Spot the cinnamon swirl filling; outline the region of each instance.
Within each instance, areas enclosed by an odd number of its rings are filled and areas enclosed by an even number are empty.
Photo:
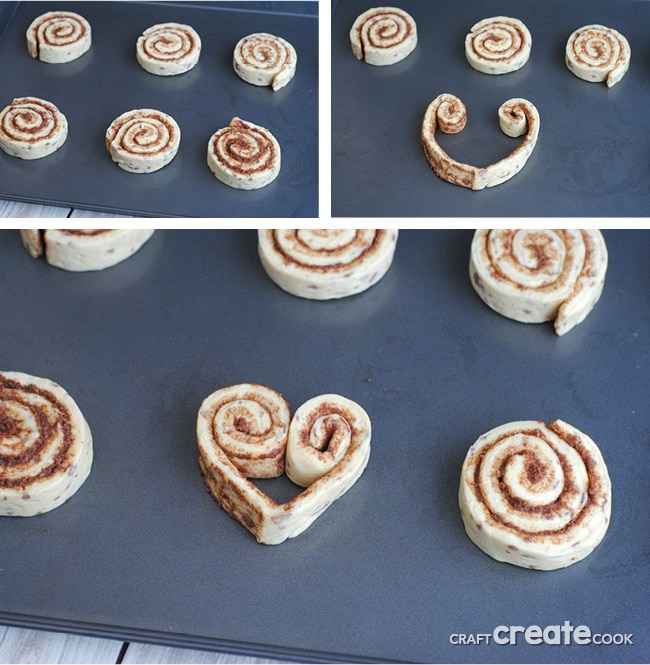
[[[91,27],[87,20],[77,13],[71,12],[52,11],[37,17],[30,25],[26,33],[28,50],[31,56],[45,62],[52,63],[63,63],[75,60],[90,49],[92,42],[92,34]]]
[[[299,297],[320,300],[345,297],[362,292],[378,282],[388,271],[392,263],[398,235],[398,230],[346,229],[258,230],[258,251],[263,267],[271,279],[284,290]]]
[[[176,155],[180,144],[181,134],[180,127],[170,115],[154,109],[135,109],[122,114],[112,122],[107,130],[105,140],[107,149],[113,160],[124,170],[134,173],[149,173],[159,170],[171,162]]]
[[[228,126],[219,130],[212,135],[208,143],[207,160],[208,166],[218,180],[231,187],[248,190],[261,188],[271,183],[279,175],[281,164],[281,152],[279,143],[268,129],[234,117]]]
[[[598,301],[604,286],[608,257],[604,239],[598,230],[567,230],[533,229],[513,230],[476,230],[471,247],[470,270],[471,283],[479,296],[490,308],[507,317],[524,323],[538,323],[555,319],[555,330],[558,335],[564,334],[583,321]]]
[[[162,76],[168,76],[182,74],[194,68],[199,60],[202,45],[200,37],[191,26],[177,23],[164,23],[154,25],[147,29],[138,39],[136,45],[136,55],[138,63],[147,71],[152,74]]]
[[[551,570],[574,564],[589,555],[602,540],[609,525],[611,510],[611,484],[605,463],[598,447],[587,435],[565,422],[556,420],[547,425],[538,421],[522,421],[505,424],[484,434],[470,447],[462,468],[459,498],[461,513],[467,534],[478,547],[497,560],[532,569]]]
[[[503,74],[518,70],[525,65],[529,58],[532,45],[532,39],[529,31],[523,22],[518,19],[502,16],[498,16],[481,20],[475,24],[467,35],[465,41],[465,52],[468,62],[474,69],[487,74]]]
[[[291,81],[295,73],[297,64],[297,56],[294,47],[284,39],[268,33],[254,33],[241,39],[235,47],[233,57],[233,67],[238,76],[245,81],[254,85],[263,86],[271,86],[274,91],[281,89]]]
[[[256,384],[239,384],[214,392],[201,407],[202,417],[211,422],[211,445],[220,447],[240,472],[248,478],[270,478],[280,476],[284,471],[286,440],[291,416],[289,406],[281,395],[272,389]]]
[[[607,87],[611,87],[620,81],[628,70],[631,57],[631,51],[629,43],[625,37],[615,29],[597,24],[591,24],[583,27],[572,33],[567,42],[565,54],[566,65],[573,74],[584,80],[592,82],[606,82]]]
[[[57,150],[65,143],[68,133],[68,124],[65,115],[52,103],[36,97],[22,97],[13,99],[12,103],[0,112],[0,148],[12,156],[27,160],[39,159],[51,154]]]
[[[357,59],[376,66],[384,66],[394,64],[406,58],[415,48],[417,44],[417,27],[415,21],[408,13],[401,9],[393,7],[378,7],[367,10],[357,17],[350,31],[350,37],[353,53]]]
[[[286,474],[293,482],[303,487],[308,487],[328,474],[337,474],[345,478],[350,472],[349,468],[354,468],[353,475],[360,475],[367,464],[370,451],[371,425],[368,415],[359,405],[352,401],[337,395],[321,395],[304,403],[294,414],[289,431],[286,456]]]
[[[92,437],[89,427],[75,402],[62,387],[50,380],[17,372],[1,372],[0,377],[0,515],[13,516],[31,516],[52,510],[67,501],[83,484],[90,472],[92,461]]]

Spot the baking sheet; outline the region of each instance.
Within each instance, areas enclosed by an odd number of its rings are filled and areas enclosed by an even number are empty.
[[[650,323],[650,231],[604,231],[610,257],[606,285],[600,302],[581,325],[559,339],[550,324],[526,325],[503,318],[486,307],[472,289],[467,272],[472,231],[401,231],[392,270],[376,285],[360,295],[332,302],[308,301],[284,293],[268,279],[258,260],[255,231],[158,231],[140,252],[122,264],[98,273],[68,273],[31,258],[22,247],[17,231],[0,231],[0,279],[9,286],[0,292],[0,367],[52,378],[71,392],[93,429],[95,457],[92,473],[78,493],[64,505],[38,518],[0,518],[0,622],[306,661],[515,662],[649,662],[650,654],[648,594],[650,575],[649,465]],[[300,536],[277,546],[262,546],[207,495],[196,461],[195,419],[201,400],[215,389],[243,381],[264,383],[282,393],[294,409],[316,394],[335,391],[362,404],[373,421],[370,464],[355,486]],[[613,482],[613,514],[606,538],[587,559],[564,570],[543,573],[496,562],[476,548],[465,535],[456,503],[460,469],[468,447],[484,431],[513,420],[562,418],[589,434],[601,448]],[[633,645],[454,645],[455,635],[490,634],[497,626],[563,625],[565,620],[603,634],[633,634]],[[264,487],[272,496],[287,495],[287,485],[268,480]]]
[[[56,153],[40,160],[26,162],[0,152],[0,198],[68,206],[140,216],[220,217],[313,217],[318,215],[318,2],[46,2],[0,3],[1,109],[16,96],[31,95],[53,101],[66,116],[70,127],[68,140]],[[282,147],[281,175],[267,187],[252,191],[235,190],[216,180],[206,164],[208,138],[221,127],[227,126],[234,115],[270,129]],[[105,130],[121,112],[142,107],[156,108],[173,116],[181,127],[182,136],[179,151],[170,165],[152,174],[130,174],[113,163],[104,145]],[[287,38],[296,48],[299,63],[293,81],[277,92],[241,81],[232,68],[232,53],[238,39],[253,32],[269,32]],[[162,78],[145,72],[135,60],[135,44],[139,35],[152,24],[171,21],[192,25],[203,39],[199,64],[187,74]],[[93,45],[88,53],[71,63],[52,65],[32,59],[26,50],[25,31],[34,17],[53,9],[78,11],[92,24]]]
[[[412,15],[418,27],[418,47],[408,58],[392,66],[376,67],[354,59],[348,33],[357,16],[373,5],[366,0],[337,0],[332,17],[332,212],[333,216],[463,216],[561,216],[565,217],[644,216],[650,215],[650,124],[646,118],[650,95],[650,45],[648,38],[650,3],[646,0],[518,0],[464,0],[460,2],[430,2],[426,0],[403,0],[397,5]],[[456,160],[483,167],[509,155],[523,140],[506,137],[499,129],[497,110],[510,97],[524,97],[537,106],[541,120],[538,144],[522,171],[510,180],[490,189],[474,191],[439,180],[427,162],[420,143],[421,122],[428,104],[440,93],[456,93],[467,105],[468,123],[458,135],[436,134],[442,147]],[[532,34],[532,51],[528,63],[517,72],[496,76],[482,74],[468,65],[464,52],[464,37],[475,22],[498,14],[522,19]],[[597,22],[621,31],[631,44],[631,65],[623,80],[611,88],[579,79],[568,70],[563,60],[567,39],[576,28]]]

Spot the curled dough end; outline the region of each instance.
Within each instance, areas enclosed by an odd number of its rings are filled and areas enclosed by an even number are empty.
[[[603,290],[608,260],[606,245],[601,232],[597,230],[505,229],[484,230],[476,230],[471,246],[470,277],[472,285],[478,295],[491,309],[508,318],[525,323],[536,323],[555,320],[555,332],[561,336],[583,321],[598,301]]]
[[[371,427],[370,420],[364,409],[351,400],[335,394],[329,394],[316,397],[304,403],[295,413],[290,427],[287,446],[286,473],[293,482],[303,487],[309,487],[319,480],[329,476],[328,501],[332,502],[351,486],[361,474],[367,465],[370,451]]]
[[[486,167],[477,167],[454,160],[441,148],[436,139],[435,132],[438,126],[445,133],[458,133],[464,128],[467,120],[466,108],[463,102],[453,94],[444,93],[436,97],[428,106],[423,119],[421,131],[421,141],[427,161],[440,178],[453,184],[477,190],[498,185],[508,180],[521,170],[532,153],[537,141],[540,123],[539,113],[534,105],[526,99],[514,98],[507,101],[498,109],[500,127],[507,136],[515,137],[525,134],[524,142],[507,157]]]

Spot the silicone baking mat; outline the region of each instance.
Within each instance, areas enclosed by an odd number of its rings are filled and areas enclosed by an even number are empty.
[[[413,53],[395,65],[379,67],[355,60],[348,35],[355,17],[373,5],[366,0],[338,0],[332,15],[332,212],[333,216],[500,216],[649,216],[650,212],[650,126],[645,119],[650,101],[650,46],[647,27],[650,23],[650,3],[646,0],[518,0],[464,0],[460,2],[430,2],[426,0],[404,0],[396,5],[410,13],[418,27],[418,45]],[[532,155],[520,173],[499,186],[477,192],[439,180],[427,162],[419,140],[422,118],[429,103],[440,93],[453,93],[467,104],[467,127],[458,135],[435,134],[440,144],[454,159],[478,166],[486,166],[510,154],[523,140],[506,137],[500,130],[496,111],[504,101],[514,97],[525,97],[537,107],[541,118],[539,139]],[[467,62],[464,50],[465,34],[481,19],[502,15],[522,19],[533,37],[529,62],[519,71],[501,75],[487,75],[474,70]],[[613,87],[584,81],[571,74],[564,62],[566,41],[575,29],[596,23],[617,29],[628,38],[632,54],[630,67],[624,78]]]
[[[309,217],[318,216],[318,2],[44,2],[0,3],[0,87],[3,96],[0,107],[8,105],[15,96],[37,96],[55,103],[69,120],[69,137],[56,153],[40,160],[24,161],[0,152],[0,197],[23,201],[61,205],[143,216],[220,217]],[[252,191],[235,190],[218,181],[208,168],[206,157],[209,137],[236,116],[270,129],[281,145],[282,165],[279,177],[265,188]],[[173,116],[181,128],[181,146],[173,162],[158,172],[143,175],[127,173],[113,163],[103,142],[106,129],[117,115],[134,108],[156,108]],[[295,46],[299,61],[294,79],[278,92],[245,83],[235,73],[231,64],[234,47],[240,38],[253,32],[269,32],[285,38]],[[142,69],[135,59],[135,44],[142,31],[156,23],[173,21],[194,26],[203,41],[199,64],[187,74],[168,77],[155,76]],[[52,65],[32,59],[27,52],[25,33],[31,20],[51,9],[77,11],[93,26],[93,44],[90,51],[71,63]]]
[[[15,286],[0,293],[1,321],[0,368],[44,376],[59,382],[76,400],[93,430],[95,458],[91,475],[73,499],[52,512],[33,518],[0,518],[0,622],[306,661],[513,662],[646,662],[650,659],[649,608],[650,553],[649,487],[650,299],[650,231],[605,231],[610,263],[602,298],[583,323],[560,338],[550,324],[524,325],[495,314],[475,295],[467,274],[472,231],[401,231],[392,268],[377,285],[357,296],[327,303],[301,299],[285,293],[266,276],[257,256],[255,231],[159,231],[134,257],[101,273],[72,274],[29,257],[15,231],[0,231],[0,273]],[[354,487],[299,536],[276,546],[262,546],[207,495],[196,459],[195,420],[201,401],[215,389],[247,380],[265,384],[282,393],[293,409],[315,395],[334,391],[360,403],[371,416],[373,431],[370,464]],[[599,547],[582,562],[555,572],[532,571],[494,561],[473,545],[464,532],[456,500],[462,462],[469,446],[488,429],[514,420],[562,418],[590,435],[600,446],[614,484],[611,526]],[[588,626],[594,634],[631,636],[632,644],[527,644],[521,635],[513,646],[475,640],[503,626],[565,626]],[[270,480],[263,486],[272,496],[289,488]]]

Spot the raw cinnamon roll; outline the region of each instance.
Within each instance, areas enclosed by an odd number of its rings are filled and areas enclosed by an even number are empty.
[[[584,320],[599,299],[604,285],[608,259],[605,242],[599,230],[510,230],[476,230],[471,247],[470,270],[471,282],[476,292],[487,305],[504,316],[521,322],[536,323],[555,319],[555,332],[561,336]]]
[[[629,68],[631,56],[631,50],[627,39],[620,33],[614,29],[602,25],[595,24],[585,26],[572,33],[567,42],[565,59],[568,69],[579,78],[592,82],[606,82],[607,86],[611,87],[621,80]]]
[[[499,108],[498,113],[501,130],[507,135],[513,137],[525,135],[524,140],[510,155],[486,167],[479,167],[457,161],[450,157],[438,143],[435,133],[438,126],[442,132],[454,134],[459,132],[465,127],[467,119],[466,107],[462,101],[454,95],[445,93],[438,96],[428,106],[423,119],[421,130],[421,141],[426,158],[438,177],[452,184],[477,190],[498,185],[510,179],[521,170],[534,150],[539,134],[540,118],[536,107],[526,99],[514,98],[507,101]]]
[[[475,69],[481,72],[494,75],[512,72],[519,69],[525,65],[529,58],[532,45],[532,39],[530,33],[524,23],[518,19],[502,16],[498,16],[480,21],[471,28],[465,39],[465,54],[470,65]]]
[[[350,32],[350,38],[353,52],[356,58],[372,65],[381,66],[394,64],[406,58],[415,48],[417,44],[417,27],[415,21],[408,13],[401,9],[393,7],[376,7],[363,12],[354,22]]]
[[[207,162],[210,169],[218,180],[233,188],[248,190],[257,189],[268,185],[278,176],[281,166],[281,152],[279,143],[268,129],[234,117],[227,128],[222,128],[213,134],[208,142]]]
[[[611,485],[606,465],[596,444],[587,435],[563,421],[556,420],[547,425],[539,421],[524,421],[508,423],[483,434],[470,448],[463,464],[459,494],[460,510],[467,534],[478,547],[496,560],[532,569],[551,570],[572,565],[589,555],[603,539],[609,524],[611,509]]]
[[[75,12],[52,11],[37,17],[30,25],[26,34],[28,51],[32,57],[48,63],[63,63],[75,60],[90,49],[92,42],[92,34],[91,27],[87,20]]]
[[[236,45],[233,57],[233,67],[238,76],[248,83],[259,86],[270,86],[276,91],[287,85],[295,74],[297,62],[297,55],[293,46],[285,39],[266,33],[255,33],[242,38]]]
[[[68,124],[65,115],[52,103],[36,97],[21,97],[13,99],[12,103],[0,112],[0,148],[10,155],[27,160],[39,159],[51,154],[57,150],[65,143],[68,133]]]
[[[16,372],[0,372],[0,516],[32,516],[49,511],[61,505],[77,492],[90,473],[93,458],[92,435],[86,420],[73,399],[61,386],[51,380]]]
[[[177,23],[164,23],[154,25],[149,28],[138,38],[136,46],[136,55],[138,63],[149,73],[161,76],[168,76],[182,74],[192,69],[198,62],[201,50],[201,40],[198,34],[191,26]]]
[[[107,129],[105,141],[107,149],[113,159],[123,170],[133,173],[149,173],[159,170],[171,162],[176,155],[180,144],[181,132],[177,122],[169,115],[157,110],[144,108],[127,111],[115,119]]]
[[[48,263],[56,267],[70,271],[85,271],[102,270],[120,263],[137,252],[154,233],[153,229],[57,229],[29,230],[25,229],[20,232],[23,243],[31,255],[35,258],[44,254]]]
[[[299,408],[294,419],[290,422],[288,406],[278,394],[267,388],[253,384],[244,384],[217,391],[203,401],[197,419],[198,460],[208,491],[224,510],[253,534],[259,543],[278,544],[303,532],[337,499],[352,487],[367,465],[370,452],[371,421],[360,406],[338,395],[325,395],[312,399]],[[259,465],[265,477],[282,473],[288,437],[292,439],[292,455],[297,458],[289,465],[287,460],[287,474],[296,482],[310,481],[309,487],[285,503],[278,503],[263,492],[246,477],[257,477]],[[315,473],[309,468],[306,472],[301,460],[303,443],[314,447],[313,457],[336,457]],[[259,434],[262,443],[254,443]]]
[[[364,291],[376,283],[386,274],[392,263],[398,235],[398,230],[340,229],[302,229],[278,230],[258,230],[258,251],[262,265],[271,279],[284,290],[299,297],[320,300],[346,297]]]

